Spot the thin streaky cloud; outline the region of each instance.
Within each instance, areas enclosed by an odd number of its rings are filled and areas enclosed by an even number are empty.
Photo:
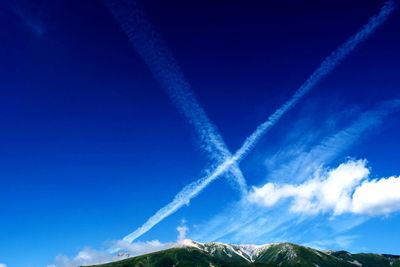
[[[212,161],[217,165],[221,163],[232,156],[216,126],[212,123],[198,101],[189,84],[186,80],[176,60],[168,50],[161,37],[147,20],[140,1],[125,1],[105,0],[106,4],[119,24],[128,37],[132,45],[171,99],[178,109],[194,128],[200,139],[201,147],[205,150]],[[233,164],[228,171],[228,177],[232,177],[238,188],[243,195],[247,192],[247,186],[243,175],[237,164]]]
[[[396,110],[400,105],[400,99],[394,99],[396,100],[387,101],[380,103],[375,109],[367,111],[359,115],[358,118],[347,127],[323,139],[321,143],[313,147],[308,151],[303,150],[289,162],[285,162],[281,167],[274,170],[268,175],[268,180],[281,181],[289,180],[293,182],[302,182],[311,175],[315,170],[323,165],[327,165],[336,157],[356,142],[370,129],[375,128],[382,123],[383,118]]]
[[[212,171],[206,176],[194,182],[183,188],[183,190],[176,195],[172,202],[163,207],[152,216],[141,226],[133,232],[125,237],[124,240],[129,242],[133,241],[148,231],[161,221],[176,211],[183,206],[189,203],[191,199],[198,195],[205,187],[217,178],[232,166],[244,158],[254,147],[257,143],[265,134],[283,115],[289,111],[309,92],[314,88],[317,83],[334,70],[336,66],[360,44],[373,34],[377,28],[385,22],[395,9],[395,3],[389,0],[381,9],[378,15],[371,17],[368,22],[360,30],[326,58],[317,69],[284,105],[278,109],[247,138],[241,148],[231,157],[226,160]]]

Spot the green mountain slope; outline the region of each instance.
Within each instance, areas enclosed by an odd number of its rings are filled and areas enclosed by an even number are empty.
[[[367,253],[351,254],[345,251],[337,251],[330,253],[334,256],[348,261],[352,261],[352,262],[356,261],[361,264],[361,266],[375,267],[386,266],[396,267],[400,267],[400,258],[399,256],[391,255],[386,255]]]
[[[284,267],[299,266],[316,266],[333,267],[337,266],[350,267],[355,267],[355,265],[350,263],[345,260],[336,257],[320,251],[310,248],[289,243],[278,244],[272,245],[256,258],[254,262],[263,263],[269,266],[280,266]]]
[[[162,251],[161,251],[119,261],[117,262],[100,265],[95,266],[102,267],[147,267],[154,266],[161,267],[184,266],[209,267],[212,266],[216,267],[241,266],[256,266],[258,265],[253,265],[245,261],[229,262],[214,256],[195,248],[174,248]]]
[[[258,246],[254,245],[233,245],[221,243],[203,243],[191,242],[192,245],[179,247],[126,259],[121,261],[96,266],[98,267],[177,267],[181,266],[202,267],[248,267],[252,266],[261,267],[338,267],[400,267],[400,257],[392,255],[370,254],[364,253],[354,254],[344,251],[321,251],[307,247],[289,243],[270,244]]]

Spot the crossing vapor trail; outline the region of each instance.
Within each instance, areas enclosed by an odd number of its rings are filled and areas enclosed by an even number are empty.
[[[141,3],[137,0],[132,1],[126,0],[105,0],[106,4],[121,27],[128,37],[131,43],[139,55],[149,68],[156,79],[160,83],[177,107],[193,127],[200,138],[201,147],[207,152],[210,158],[217,166],[232,156],[218,130],[211,122],[205,112],[200,105],[190,86],[185,79],[176,61],[163,43],[161,38],[146,19]],[[242,173],[237,164],[232,164],[227,173],[229,178],[233,178],[242,194],[247,193],[247,185]]]
[[[299,101],[303,97],[314,88],[317,83],[334,70],[337,65],[358,46],[362,42],[372,35],[377,28],[385,22],[395,9],[395,3],[392,1],[387,1],[376,16],[371,17],[368,22],[356,34],[352,36],[327,57],[322,62],[318,68],[314,72],[298,89],[291,98],[278,109],[250,135],[244,142],[240,149],[231,157],[227,159],[214,169],[206,176],[184,187],[175,197],[172,202],[163,207],[152,216],[140,227],[122,239],[128,242],[132,242],[145,233],[161,221],[189,202],[193,198],[199,194],[205,187],[221,175],[227,171],[230,167],[239,162],[250,152],[262,137],[282,116],[293,108]]]

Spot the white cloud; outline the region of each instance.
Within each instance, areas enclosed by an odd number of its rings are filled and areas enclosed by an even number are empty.
[[[55,263],[47,266],[48,267],[74,267],[84,265],[88,265],[99,264],[108,262],[113,261],[118,259],[118,257],[110,254],[105,251],[99,251],[88,247],[81,250],[74,258],[70,258],[64,255],[58,255],[56,258]]]
[[[177,243],[180,244],[186,239],[187,234],[189,231],[189,229],[186,224],[187,223],[186,219],[181,219],[180,225],[176,228],[176,229],[178,233],[177,239]]]
[[[127,258],[163,250],[178,246],[188,241],[185,239],[189,229],[185,224],[187,222],[182,220],[181,225],[176,228],[178,232],[177,242],[168,242],[164,243],[157,240],[130,243],[126,241],[122,240],[113,241],[108,244],[109,249],[97,250],[87,247],[78,252],[76,256],[72,258],[64,255],[58,255],[56,258],[55,263],[47,266],[48,267],[74,267],[84,265],[92,265],[121,260]],[[119,251],[118,254],[108,252],[110,251]],[[0,263],[0,267],[6,267],[5,265],[3,266]]]
[[[92,248],[87,247],[78,252],[76,256],[72,258],[64,255],[58,255],[56,258],[55,263],[47,266],[48,267],[74,267],[84,265],[89,265],[100,264],[124,259],[130,257],[136,256],[144,254],[158,251],[170,248],[176,246],[176,243],[172,242],[168,243],[163,243],[157,240],[143,242],[139,242],[129,243],[121,240],[111,242],[110,249],[119,248],[120,252],[116,254],[109,253],[108,250],[96,250]]]
[[[186,236],[189,230],[188,226],[182,225],[176,228],[179,234],[178,237],[178,243],[184,240],[185,238],[186,240]]]
[[[360,214],[366,214],[370,215],[379,214],[386,214],[394,212],[400,210],[400,177],[395,177],[394,176],[384,179],[377,179],[370,181],[366,181],[357,187],[353,195],[353,204],[352,208],[353,212]]]
[[[340,165],[335,169],[327,171],[320,170],[319,172],[315,173],[313,178],[299,185],[268,183],[261,187],[254,187],[248,196],[249,202],[257,204],[261,206],[270,207],[275,205],[280,201],[286,199],[291,199],[290,208],[291,212],[303,214],[331,213],[334,215],[341,215],[345,213],[352,213],[366,215],[373,215],[386,214],[400,210],[400,177],[394,177],[371,180],[367,180],[370,172],[366,165],[366,160],[351,160]]]
[[[0,267],[7,267],[7,265],[3,263],[0,263]]]

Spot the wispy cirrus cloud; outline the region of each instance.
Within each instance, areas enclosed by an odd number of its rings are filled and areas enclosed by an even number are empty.
[[[267,180],[281,181],[300,182],[311,176],[317,168],[330,164],[337,156],[345,152],[349,147],[362,139],[368,131],[379,127],[382,123],[384,118],[397,110],[400,106],[400,99],[396,99],[380,103],[373,109],[359,114],[355,121],[351,122],[347,127],[341,130],[327,136],[318,144],[310,147],[308,143],[300,145],[296,144],[284,147],[276,154],[265,160],[273,166],[273,168],[270,167],[271,172],[267,175]],[[315,138],[311,134],[310,138]],[[286,160],[289,156],[290,160]]]
[[[343,249],[350,249],[355,239],[357,239],[357,236],[351,235],[340,235],[331,239],[325,239],[317,240],[307,243],[303,243],[303,245],[315,248],[321,250],[331,249],[335,247],[337,247]]]

